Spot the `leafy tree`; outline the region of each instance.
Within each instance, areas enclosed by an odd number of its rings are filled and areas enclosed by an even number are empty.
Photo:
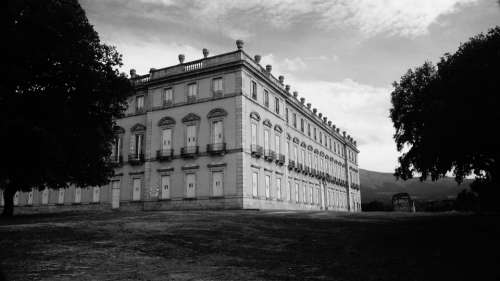
[[[97,33],[89,23],[84,11],[76,0],[52,0],[48,1],[28,0],[8,0],[4,7],[6,16],[3,27],[5,41],[1,46],[3,57],[0,70],[0,112],[1,152],[0,187],[4,192],[4,215],[13,215],[13,197],[16,191],[28,191],[34,188],[64,188],[72,184],[79,186],[93,186],[105,184],[113,169],[108,160],[111,153],[114,119],[120,117],[126,105],[125,96],[132,90],[126,75],[118,73],[117,69],[121,64],[121,56],[114,48],[101,43]]]
[[[394,136],[398,151],[403,152],[399,159],[399,166],[395,172],[396,177],[406,180],[418,173],[422,181],[430,177],[434,181],[451,171],[459,183],[467,176],[472,175],[476,177],[475,186],[489,186],[493,188],[479,188],[479,196],[485,200],[489,191],[498,193],[498,164],[500,152],[495,120],[500,120],[499,112],[500,76],[500,26],[492,29],[486,34],[479,34],[460,46],[454,54],[445,54],[437,65],[427,62],[402,76],[400,82],[393,82],[392,105],[390,113],[396,132]]]

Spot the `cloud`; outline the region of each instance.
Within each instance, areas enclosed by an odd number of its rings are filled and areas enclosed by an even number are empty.
[[[189,15],[194,21],[190,24],[197,24],[204,28],[215,28],[226,32],[228,36],[234,39],[238,37],[247,38],[255,34],[250,31],[250,26],[261,23],[267,23],[277,29],[284,29],[311,19],[313,25],[327,30],[353,27],[357,29],[365,36],[369,37],[379,34],[395,35],[413,37],[427,33],[430,25],[437,22],[440,16],[453,13],[469,4],[475,3],[479,0],[386,0],[382,1],[364,0],[322,0],[310,1],[288,0],[225,0],[213,1],[191,0],[140,0],[144,3],[163,5],[170,8],[175,7],[183,9],[183,16]]]

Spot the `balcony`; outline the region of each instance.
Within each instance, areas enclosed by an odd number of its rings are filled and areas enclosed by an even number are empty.
[[[278,154],[278,156],[276,160],[276,163],[279,165],[284,165],[285,161],[285,155],[281,154]]]
[[[135,153],[131,152],[128,156],[128,161],[130,165],[141,165],[145,161],[143,153]]]
[[[196,96],[188,96],[187,99],[187,103],[192,103],[196,102],[197,99]]]
[[[173,105],[173,104],[172,100],[164,100],[162,104],[163,104],[163,107],[169,107]]]
[[[295,169],[297,172],[301,172],[303,168],[303,164],[299,163],[298,163]]]
[[[261,157],[263,153],[263,149],[262,147],[258,145],[252,144],[251,147],[251,155],[256,158],[260,158]]]
[[[186,158],[193,158],[197,156],[199,152],[199,146],[187,146],[181,148],[181,157]]]
[[[312,168],[310,174],[313,178],[314,177],[316,176],[316,170]]]
[[[114,155],[116,156],[112,156],[110,160],[111,164],[115,167],[118,167],[123,165],[123,159],[122,155]]]
[[[210,144],[207,144],[207,153],[209,153],[211,155],[224,155],[226,151],[226,143],[214,143]]]
[[[289,170],[291,170],[295,168],[295,161],[291,160],[289,160],[288,167]]]
[[[307,175],[310,173],[310,168],[307,166],[305,166],[303,172],[306,176]]]
[[[276,153],[274,151],[267,149],[265,149],[264,152],[264,158],[266,161],[273,162],[276,158]]]
[[[156,159],[159,161],[171,161],[173,157],[173,149],[165,149],[161,150],[157,150],[156,155]]]

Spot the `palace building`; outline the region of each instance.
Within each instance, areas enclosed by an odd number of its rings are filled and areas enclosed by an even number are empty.
[[[37,191],[16,194],[14,202],[18,209],[38,211],[58,209],[92,208],[165,210],[172,209],[264,209],[359,211],[361,206],[357,142],[337,127],[295,91],[291,92],[289,85],[285,85],[283,76],[274,77],[271,65],[261,66],[259,54],[252,57],[243,50],[243,41],[237,40],[235,51],[213,56],[203,48],[204,58],[186,63],[184,55],[179,55],[179,64],[161,69],[151,69],[147,75],[137,75],[134,69],[129,72],[136,92],[128,98],[129,105],[124,118],[117,120],[115,144],[111,158],[116,167],[115,174],[108,185],[97,187],[71,187],[66,189]]]

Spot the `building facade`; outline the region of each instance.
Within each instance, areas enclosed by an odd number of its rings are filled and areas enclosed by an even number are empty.
[[[111,159],[116,165],[115,173],[108,186],[37,191],[15,194],[15,205],[27,207],[37,211],[46,208],[73,208],[77,205],[88,208],[189,209],[203,208],[240,209],[277,209],[361,211],[361,200],[359,187],[358,152],[356,141],[334,125],[295,92],[291,93],[289,85],[285,85],[283,75],[276,79],[270,65],[262,68],[259,55],[252,57],[243,51],[243,42],[238,39],[236,51],[210,57],[207,50],[203,49],[204,59],[184,63],[184,56],[179,54],[179,64],[161,69],[151,69],[148,75],[138,75],[131,69],[131,80],[135,87],[135,93],[128,98],[129,105],[124,118],[117,120],[115,143]]]

